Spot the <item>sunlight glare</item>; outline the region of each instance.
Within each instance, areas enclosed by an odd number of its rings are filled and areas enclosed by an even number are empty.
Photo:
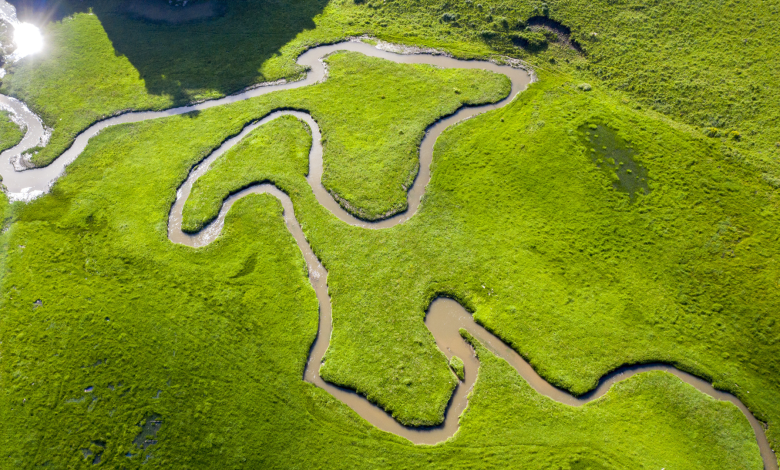
[[[40,31],[36,26],[29,23],[17,23],[14,27],[14,33],[13,38],[14,42],[17,47],[13,54],[15,58],[20,59],[28,55],[40,52],[43,48],[44,42]]]

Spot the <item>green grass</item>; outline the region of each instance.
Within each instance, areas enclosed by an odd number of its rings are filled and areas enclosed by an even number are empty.
[[[372,31],[359,19],[374,15],[349,1],[330,5],[324,0],[298,0],[291,2],[231,2],[225,15],[209,21],[175,25],[146,22],[127,16],[115,0],[95,0],[88,2],[60,2],[56,7],[59,20],[46,23],[43,30],[47,47],[42,53],[8,66],[9,73],[2,81],[0,92],[20,98],[54,130],[49,145],[31,157],[34,163],[41,166],[48,165],[71,144],[76,135],[97,121],[128,110],[155,110],[223,96],[257,83],[282,79],[295,80],[301,78],[305,70],[294,62],[300,52],[319,44],[336,42],[348,36],[360,35]],[[483,46],[462,44],[483,53],[489,50]]]
[[[301,380],[303,367],[316,331],[317,307],[301,255],[282,221],[280,204],[268,196],[252,196],[237,203],[228,215],[223,235],[212,245],[197,250],[171,244],[166,237],[166,219],[177,187],[191,166],[244,123],[267,112],[260,100],[202,113],[119,127],[101,133],[47,196],[27,205],[0,200],[0,209],[14,221],[0,237],[3,268],[0,329],[3,356],[0,416],[6,427],[0,442],[3,460],[15,466],[92,467],[82,448],[101,455],[102,466],[133,468],[206,468],[218,461],[227,468],[375,468],[379,467],[432,468],[519,467],[532,469],[563,468],[711,468],[727,461],[729,468],[761,468],[750,427],[732,405],[714,401],[663,373],[634,377],[601,400],[581,409],[571,409],[534,394],[507,364],[476,347],[483,364],[459,433],[445,445],[416,447],[395,436],[378,431],[325,392]],[[290,161],[279,185],[287,185],[309,236],[323,240],[323,230],[339,228],[333,235],[364,252],[363,238],[392,232],[368,232],[342,225],[315,203],[307,190],[298,164]],[[345,296],[343,281],[356,274],[342,272],[333,256],[324,256],[330,271],[338,331],[342,331]],[[162,421],[156,444],[143,451],[132,444],[149,416],[159,416]],[[363,316],[371,330],[376,320],[391,333],[397,331],[387,320],[402,317],[391,311],[388,316]],[[418,314],[406,319],[418,331],[426,331]],[[348,247],[313,243],[327,252]],[[415,357],[423,366],[425,355]]]
[[[456,356],[452,356],[449,361],[450,367],[460,380],[463,381],[465,377],[464,365],[463,360]]]
[[[282,116],[256,129],[212,164],[208,172],[195,181],[191,191],[198,196],[188,198],[184,205],[182,228],[185,232],[192,233],[200,231],[206,223],[214,219],[221,208],[223,200],[233,193],[253,183],[263,181],[268,175],[291,174],[307,174],[309,163],[308,157],[312,139],[308,126],[293,116]],[[226,171],[237,178],[228,180],[220,177]]]
[[[755,443],[735,436],[750,434],[751,429],[736,406],[701,395],[696,389],[665,372],[649,372],[617,383],[604,398],[576,408],[561,404],[539,395],[504,360],[497,358],[465,331],[460,332],[474,347],[481,363],[477,382],[469,400],[469,410],[462,420],[462,438],[484,443],[495,442],[511,442],[518,432],[513,423],[522,422],[524,438],[548,448],[564,447],[575,441],[584,448],[603,449],[601,454],[584,456],[572,460],[570,468],[595,469],[622,468],[639,468],[631,460],[639,458],[646,468],[695,468],[699,466],[713,468],[762,468]],[[664,432],[664,446],[636,437],[648,435],[659,435]],[[500,403],[494,399],[501,396],[513,396],[512,400]],[[708,449],[718,449],[716,454],[708,455]],[[482,429],[491,429],[492,433],[483,433]]]
[[[774,420],[777,389],[777,332],[773,305],[777,305],[776,229],[777,201],[772,187],[692,130],[630,109],[598,92],[579,92],[574,83],[548,76],[522,96],[516,104],[481,121],[464,123],[439,140],[427,210],[449,215],[450,224],[471,234],[469,246],[480,246],[474,266],[485,266],[464,295],[476,310],[476,318],[520,350],[542,374],[557,384],[580,394],[593,387],[603,373],[624,363],[667,361],[714,380],[717,385],[734,392],[763,419]],[[583,124],[601,121],[634,147],[636,160],[648,169],[651,192],[631,204],[629,196],[613,189],[611,180],[590,159],[578,131]],[[502,183],[484,188],[478,183],[493,179]]]
[[[301,76],[292,59],[307,46],[358,34],[446,49],[462,58],[505,53],[533,62],[542,79],[508,108],[457,125],[437,142],[432,179],[419,214],[401,227],[373,232],[345,226],[316,204],[305,181],[300,151],[284,164],[264,157],[265,141],[248,144],[242,159],[265,165],[250,177],[272,180],[292,196],[308,239],[328,270],[335,326],[323,374],[329,380],[359,390],[409,424],[440,421],[453,377],[422,321],[429,299],[444,292],[474,309],[476,318],[522,353],[549,381],[578,393],[591,389],[602,374],[624,363],[664,361],[693,372],[736,394],[769,428],[770,441],[779,443],[778,296],[778,104],[773,82],[777,65],[778,7],[759,0],[717,6],[688,1],[673,3],[547,2],[547,14],[571,27],[587,55],[550,43],[533,52],[515,47],[513,35],[526,34],[521,22],[544,11],[542,3],[370,2],[239,3],[222,19],[174,28],[129,20],[110,10],[111,2],[92,2],[95,15],[80,14],[46,26],[47,53],[12,66],[0,90],[24,99],[55,131],[49,148],[36,155],[36,164],[48,164],[89,123],[123,109],[158,109],[194,99],[221,96],[258,81]],[[326,84],[183,117],[113,129],[101,134],[49,195],[29,206],[4,207],[10,229],[2,235],[2,388],[3,452],[16,464],[81,465],[80,447],[106,440],[105,461],[138,466],[139,459],[123,460],[143,418],[158,413],[165,421],[150,464],[201,467],[219,458],[227,467],[483,466],[561,468],[760,468],[747,424],[728,406],[714,403],[660,373],[621,383],[607,399],[573,412],[547,402],[540,420],[539,401],[498,361],[482,354],[483,368],[460,433],[449,445],[417,449],[371,428],[325,394],[299,380],[308,346],[315,332],[316,306],[298,255],[270,198],[253,197],[234,206],[223,238],[201,252],[173,246],[166,239],[167,215],[176,190],[191,166],[244,125],[281,106],[309,109],[331,141],[356,136],[327,118],[360,101]],[[593,164],[580,129],[592,123],[608,127],[647,171],[650,193],[631,198],[613,188],[613,175]],[[369,158],[361,179],[333,147],[327,172],[348,177],[327,182],[367,211],[377,180],[400,187],[415,162],[399,149],[389,171],[376,171]],[[189,215],[194,227],[208,219],[221,195],[246,183],[246,175],[224,169],[216,194],[192,193],[212,208]],[[381,146],[388,120],[363,129]],[[398,207],[388,191],[369,210]],[[370,103],[387,112],[409,112],[385,100]],[[76,402],[91,383],[99,399]],[[390,78],[372,89],[392,90],[403,82]],[[106,386],[121,381],[123,396],[108,394]],[[410,127],[418,133],[437,111]]]
[[[0,111],[0,152],[13,147],[19,143],[23,138],[26,131],[12,121],[10,114],[6,111]]]
[[[463,58],[500,53],[520,57],[543,69],[561,69],[624,93],[641,104],[705,131],[709,129],[740,158],[753,162],[771,183],[779,178],[775,161],[780,150],[780,103],[772,88],[774,73],[778,66],[777,35],[780,13],[776,5],[764,0],[750,0],[723,8],[694,1],[639,4],[600,2],[500,2],[492,0],[454,4],[441,0],[380,2],[375,0],[355,4],[352,0],[276,2],[232,2],[224,16],[208,21],[174,26],[142,22],[123,15],[113,0],[93,0],[89,2],[62,2],[60,15],[76,14],[45,26],[47,49],[43,55],[13,65],[0,91],[21,97],[55,129],[50,148],[34,156],[36,164],[48,164],[70,143],[75,134],[95,120],[125,109],[157,109],[192,100],[221,96],[260,81],[299,77],[302,71],[294,63],[295,56],[315,43],[333,42],[350,35],[371,34],[387,40],[443,48]],[[511,38],[536,34],[524,29],[524,20],[544,13],[570,27],[587,57],[553,43],[534,50],[519,48]],[[445,14],[456,15],[456,21],[444,21]],[[94,15],[81,14],[91,8]]]
[[[329,79],[321,84],[272,96],[276,106],[309,111],[321,127],[324,153],[323,185],[344,207],[355,215],[368,220],[380,218],[405,210],[407,206],[407,190],[419,170],[418,149],[426,128],[440,118],[453,113],[464,104],[482,104],[498,101],[510,92],[510,83],[505,76],[481,70],[445,70],[423,65],[408,66],[368,57],[358,53],[339,53],[328,57]],[[222,201],[228,193],[227,184],[245,184],[257,180],[256,173],[273,174],[273,169],[264,164],[265,158],[251,163],[235,155],[249,146],[260,146],[269,158],[280,152],[304,158],[301,169],[307,174],[309,140],[298,138],[293,142],[278,140],[269,146],[275,132],[274,128],[259,131],[255,138],[263,140],[259,144],[245,141],[221,159],[225,168],[241,165],[233,174],[241,174],[241,180],[223,180],[219,169],[203,177],[203,200],[194,198],[185,205],[183,230],[196,231],[217,215]]]
[[[144,83],[127,58],[116,53],[100,22],[93,15],[78,15],[73,18],[66,18],[60,23],[52,23],[45,29],[47,46],[44,53],[8,67],[10,72],[2,81],[1,93],[15,96],[23,101],[44,120],[45,124],[54,129],[49,145],[33,156],[33,161],[40,166],[47,165],[70,146],[76,135],[93,123],[127,109],[160,109],[170,107],[175,103],[171,98],[147,93]],[[62,89],[64,83],[68,91]]]
[[[446,395],[446,364],[421,321],[427,302],[438,293],[452,294],[476,310],[476,318],[524,354],[547,379],[578,394],[593,388],[601,375],[625,363],[666,361],[710,379],[741,397],[761,419],[772,421],[777,410],[775,306],[776,253],[776,203],[770,186],[723,155],[707,139],[659,117],[647,117],[598,92],[582,92],[570,81],[548,75],[507,109],[458,125],[439,140],[432,181],[420,213],[404,225],[376,232],[345,227],[317,207],[301,174],[294,185],[287,176],[257,178],[274,181],[292,196],[313,247],[330,271],[329,285],[334,305],[334,330],[322,374],[330,380],[361,391],[409,423],[436,423]],[[631,203],[628,195],[612,189],[612,180],[592,162],[579,129],[591,122],[603,122],[635,148],[635,159],[648,169],[651,192]],[[229,181],[237,177],[228,169],[218,178]]]
[[[126,110],[139,109],[161,109],[232,93],[258,82],[300,77],[304,70],[294,63],[294,58],[312,43],[332,40],[332,33],[319,30],[288,48],[283,60],[276,56],[278,49],[294,39],[299,32],[313,28],[312,17],[321,12],[327,2],[317,1],[232,3],[226,15],[213,21],[174,26],[141,21],[122,14],[119,2],[95,1],[86,5],[82,2],[63,3],[59,5],[64,14],[72,15],[46,25],[44,32],[47,47],[44,52],[10,67],[10,74],[3,79],[2,92],[21,98],[54,129],[50,144],[32,158],[37,165],[47,165],[69,146],[78,133],[96,121]]]

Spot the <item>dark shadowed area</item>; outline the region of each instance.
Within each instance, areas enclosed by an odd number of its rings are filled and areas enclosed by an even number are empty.
[[[12,0],[20,20],[40,24],[60,20],[75,13],[92,11],[99,19],[111,41],[117,54],[127,57],[145,81],[149,94],[168,95],[182,101],[199,91],[208,90],[228,94],[264,79],[261,67],[264,62],[278,54],[279,49],[301,32],[316,27],[313,18],[322,12],[328,0],[246,0],[242,1],[198,0],[193,2],[169,4],[167,0],[143,0],[139,2],[87,0],[79,1]]]

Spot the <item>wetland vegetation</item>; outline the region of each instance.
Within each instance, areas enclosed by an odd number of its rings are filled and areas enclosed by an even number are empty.
[[[10,65],[0,92],[18,96],[54,128],[51,143],[32,159],[46,165],[95,119],[128,109],[159,109],[197,99],[220,96],[264,80],[300,77],[294,58],[308,46],[362,33],[409,44],[439,47],[461,57],[509,55],[532,63],[540,79],[508,106],[453,126],[436,143],[430,183],[416,217],[389,230],[368,230],[344,224],[316,202],[305,178],[311,138],[301,122],[285,117],[262,126],[220,159],[194,187],[183,225],[194,231],[214,217],[224,196],[257,181],[271,181],[290,196],[307,239],[329,273],[334,330],[321,372],[326,380],[358,391],[410,426],[439,424],[452,389],[458,361],[446,362],[423,323],[426,307],[439,294],[457,298],[485,326],[523,355],[545,379],[576,394],[587,393],[604,374],[626,363],[669,362],[735,394],[765,423],[771,444],[780,443],[780,329],[777,318],[780,247],[777,97],[771,79],[777,57],[778,8],[756,0],[726,11],[698,3],[526,2],[336,2],[237,2],[212,20],[174,25],[127,19],[110,1],[66,3],[44,30],[50,47],[44,55]],[[277,108],[308,110],[322,127],[328,186],[368,219],[401,207],[425,126],[464,104],[495,101],[507,94],[507,81],[484,72],[439,70],[342,53],[330,56],[327,82],[181,116],[109,128],[96,137],[47,195],[27,204],[2,202],[0,313],[0,458],[17,466],[90,467],[100,454],[99,466],[134,468],[268,467],[399,468],[762,468],[752,429],[734,406],[710,399],[668,374],[653,372],[622,381],[604,398],[576,410],[538,395],[506,364],[471,339],[482,366],[456,437],[437,446],[418,446],[374,428],[330,395],[300,379],[317,327],[317,304],[301,254],[284,226],[280,204],[270,196],[250,196],[234,204],[219,239],[201,250],[178,246],[167,240],[168,211],[188,171],[228,137]],[[565,24],[577,46],[531,21],[540,15]],[[152,445],[136,442],[151,416],[159,424]],[[183,33],[191,42],[163,41]],[[535,46],[518,48],[518,36]]]

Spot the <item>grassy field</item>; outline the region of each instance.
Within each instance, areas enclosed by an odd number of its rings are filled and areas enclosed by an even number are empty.
[[[708,139],[659,117],[650,118],[597,91],[583,92],[574,83],[550,76],[527,92],[508,109],[459,125],[438,143],[433,179],[420,214],[405,225],[377,232],[346,227],[325,213],[310,223],[305,201],[308,187],[302,177],[296,185],[278,182],[293,198],[312,245],[330,272],[329,284],[334,306],[334,330],[323,373],[330,380],[360,390],[409,423],[436,423],[443,403],[429,399],[416,403],[411,397],[432,397],[431,384],[444,382],[446,370],[421,319],[428,300],[440,293],[452,294],[477,311],[475,317],[523,353],[547,379],[578,394],[593,388],[601,375],[625,363],[670,362],[708,378],[739,396],[764,420],[777,413],[777,336],[772,306],[776,304],[777,254],[776,197],[770,185],[720,154]],[[613,142],[630,142],[639,162],[648,170],[650,193],[632,198],[612,188],[613,179],[592,162],[582,126],[597,123],[623,137]],[[236,182],[233,191],[247,184],[227,166],[212,179]],[[256,152],[245,152],[242,158],[253,162]],[[263,172],[256,179],[277,181]],[[207,197],[193,190],[193,201]]]
[[[422,321],[427,303],[439,293],[454,296],[474,311],[477,319],[523,354],[546,379],[579,394],[591,389],[602,374],[625,363],[664,361],[693,372],[736,394],[768,426],[770,439],[777,447],[780,412],[778,297],[779,105],[773,79],[777,65],[778,8],[771,2],[752,0],[726,7],[696,3],[530,2],[334,2],[237,2],[220,19],[175,27],[126,19],[110,2],[92,2],[64,13],[93,9],[46,25],[47,53],[12,66],[0,90],[22,98],[55,129],[50,147],[36,155],[37,164],[50,163],[92,121],[125,109],[155,109],[232,92],[258,81],[301,76],[292,59],[310,45],[366,33],[390,40],[443,48],[463,58],[507,53],[533,63],[541,79],[509,107],[455,126],[437,142],[432,179],[419,214],[402,226],[376,232],[345,226],[316,204],[305,180],[305,152],[277,153],[268,138],[249,141],[229,155],[243,167],[219,166],[191,196],[201,205],[185,214],[192,229],[208,220],[221,197],[254,179],[272,181],[290,194],[307,237],[328,271],[335,326],[322,376],[365,394],[408,424],[438,423],[448,397],[450,371]],[[483,366],[459,435],[445,446],[416,448],[371,428],[341,405],[300,379],[308,347],[316,331],[316,305],[300,258],[271,198],[251,197],[230,213],[225,236],[203,251],[173,246],[166,240],[166,220],[175,191],[192,165],[244,125],[282,106],[311,111],[326,136],[326,184],[368,217],[399,208],[421,130],[445,109],[414,110],[377,94],[415,99],[427,92],[452,110],[468,99],[494,100],[506,86],[498,80],[468,98],[448,93],[455,85],[434,86],[445,73],[387,64],[368,81],[379,62],[342,53],[332,58],[331,79],[323,84],[189,116],[113,129],[101,134],[50,195],[30,205],[5,206],[1,319],[4,450],[9,462],[82,466],[84,448],[132,468],[146,457],[125,458],[145,416],[162,415],[164,423],[148,462],[162,467],[173,461],[195,469],[219,458],[229,467],[398,466],[565,468],[760,468],[749,428],[732,407],[713,402],[664,374],[651,374],[623,383],[605,399],[575,411],[538,398],[501,362],[478,349]],[[525,28],[524,21],[544,14],[569,26],[583,53]],[[394,116],[413,116],[400,139],[386,140]],[[349,112],[356,102],[389,117],[366,123],[366,111]],[[305,138],[290,120],[284,134],[305,146]],[[362,161],[351,160],[355,146],[372,145]],[[350,141],[344,133],[358,126],[363,135]],[[240,276],[253,258],[261,268]],[[630,191],[635,175],[647,188]],[[470,78],[448,71],[452,83]],[[352,85],[367,94],[343,93]],[[517,44],[533,40],[533,51]]]
[[[16,466],[90,467],[98,454],[102,466],[133,468],[206,468],[218,461],[227,468],[378,468],[468,468],[501,467],[587,469],[652,468],[761,468],[750,426],[733,405],[716,402],[662,372],[631,378],[599,401],[576,410],[537,396],[506,363],[477,348],[483,364],[459,433],[446,444],[416,447],[395,436],[378,431],[321,390],[301,380],[304,363],[316,331],[317,307],[299,251],[285,228],[278,202],[267,196],[252,196],[236,204],[227,219],[223,236],[204,250],[181,247],[167,241],[166,220],[175,192],[191,166],[245,124],[267,113],[274,103],[268,98],[200,113],[110,129],[100,134],[47,196],[28,205],[0,203],[8,230],[2,231],[3,296],[0,301],[2,349],[2,459]],[[427,266],[396,262],[438,252],[450,233],[456,243],[477,232],[454,219],[448,227],[446,218],[459,212],[445,200],[453,196],[438,178],[413,226],[375,232],[345,226],[315,203],[303,176],[305,157],[299,151],[267,166],[276,173],[267,176],[291,194],[308,237],[330,270],[334,312],[334,350],[327,363],[343,364],[344,339],[368,342],[383,332],[393,343],[384,356],[416,380],[400,395],[413,398],[411,411],[419,415],[437,398],[425,389],[449,374],[422,322],[422,309],[404,307],[426,301],[416,287],[429,284],[423,292],[451,290],[478,304],[482,290],[470,294],[471,276],[453,284],[430,284],[431,276],[443,280],[455,272],[440,269],[445,262],[420,258]],[[162,421],[153,444],[144,449],[133,444],[150,416]],[[374,378],[382,373],[367,350],[354,365],[357,379]],[[360,271],[346,270],[372,264],[365,254],[373,252],[376,275],[359,281]],[[373,306],[406,290],[390,310],[377,316]],[[606,179],[594,167],[592,186],[610,195]],[[395,285],[379,285],[398,268],[410,272]],[[263,139],[246,148],[247,158],[262,157]],[[431,274],[419,284],[413,269],[428,270]],[[462,125],[448,139],[465,136],[469,128]],[[475,253],[456,268],[474,267]],[[394,405],[406,402],[382,394],[378,397]],[[295,122],[276,123],[291,126],[292,135],[301,134]],[[483,124],[499,126],[498,116]],[[351,312],[356,302],[368,307]],[[592,165],[581,151],[582,165]],[[360,313],[363,325],[352,323]],[[518,103],[516,113],[529,106]]]
[[[428,66],[409,66],[367,57],[357,53],[338,53],[326,59],[330,69],[329,79],[321,84],[274,96],[276,106],[308,111],[321,127],[323,138],[323,153],[324,169],[322,183],[354,215],[370,220],[405,210],[407,206],[407,190],[419,169],[418,149],[426,128],[441,117],[452,113],[465,104],[481,104],[499,101],[510,92],[510,83],[505,76],[481,70],[443,70]],[[249,183],[256,172],[267,174],[270,170],[262,164],[231,158],[253,142],[245,141],[230,152],[225,164],[231,166],[240,165],[241,181],[223,181],[220,177],[206,175],[208,201],[188,201],[184,208],[185,219],[198,222],[182,225],[185,231],[197,231],[216,215],[226,194],[226,184]],[[304,174],[308,172],[308,144],[300,140],[270,142],[273,130],[263,130],[264,151],[270,155],[281,152],[300,152],[305,159]]]
[[[258,82],[300,77],[304,70],[293,62],[298,54],[314,42],[334,40],[337,36],[326,31],[319,31],[310,39],[291,46],[282,59],[276,53],[303,31],[315,27],[311,19],[325,8],[326,1],[298,1],[292,2],[234,2],[226,15],[213,21],[173,26],[139,20],[122,13],[120,1],[60,2],[58,16],[67,15],[59,21],[48,23],[44,29],[47,47],[43,53],[10,67],[11,73],[4,78],[1,92],[20,97],[54,129],[50,145],[33,157],[35,164],[46,165],[67,148],[78,133],[97,120],[131,109],[161,109],[188,102],[222,96]]]
[[[283,116],[266,124],[255,130],[224,155],[213,163],[207,173],[194,182],[192,189],[198,196],[188,198],[183,209],[182,230],[189,233],[199,232],[209,221],[214,219],[222,206],[223,200],[233,193],[253,183],[263,181],[267,175],[276,175],[288,173],[307,175],[309,168],[309,151],[313,141],[308,126],[293,116]],[[233,178],[229,180],[218,177],[228,170]],[[249,154],[252,158],[242,158]]]
[[[728,9],[689,0],[672,4],[656,2],[623,3],[550,0],[542,3],[520,0],[510,3],[488,0],[455,4],[441,0],[411,1],[298,0],[291,2],[232,2],[224,15],[209,21],[175,25],[144,22],[125,15],[114,0],[92,0],[88,2],[60,2],[55,17],[61,20],[46,25],[47,49],[43,55],[15,64],[0,90],[22,98],[55,129],[50,147],[34,157],[37,164],[46,164],[56,157],[78,132],[97,119],[125,109],[156,109],[192,100],[221,96],[260,81],[299,77],[302,71],[294,62],[296,56],[310,45],[335,41],[346,36],[368,34],[395,41],[444,48],[463,58],[500,53],[520,57],[540,68],[561,70],[624,92],[639,103],[693,126],[727,146],[735,157],[756,164],[767,181],[780,185],[776,161],[780,151],[780,103],[773,89],[774,72],[777,68],[780,11],[772,1],[750,0]],[[548,39],[535,48],[522,48],[518,39],[528,36],[525,21],[544,14],[568,26],[586,56]]]
[[[17,124],[12,121],[10,114],[6,111],[0,111],[0,152],[13,147],[21,141],[24,136],[26,131],[20,128]]]

